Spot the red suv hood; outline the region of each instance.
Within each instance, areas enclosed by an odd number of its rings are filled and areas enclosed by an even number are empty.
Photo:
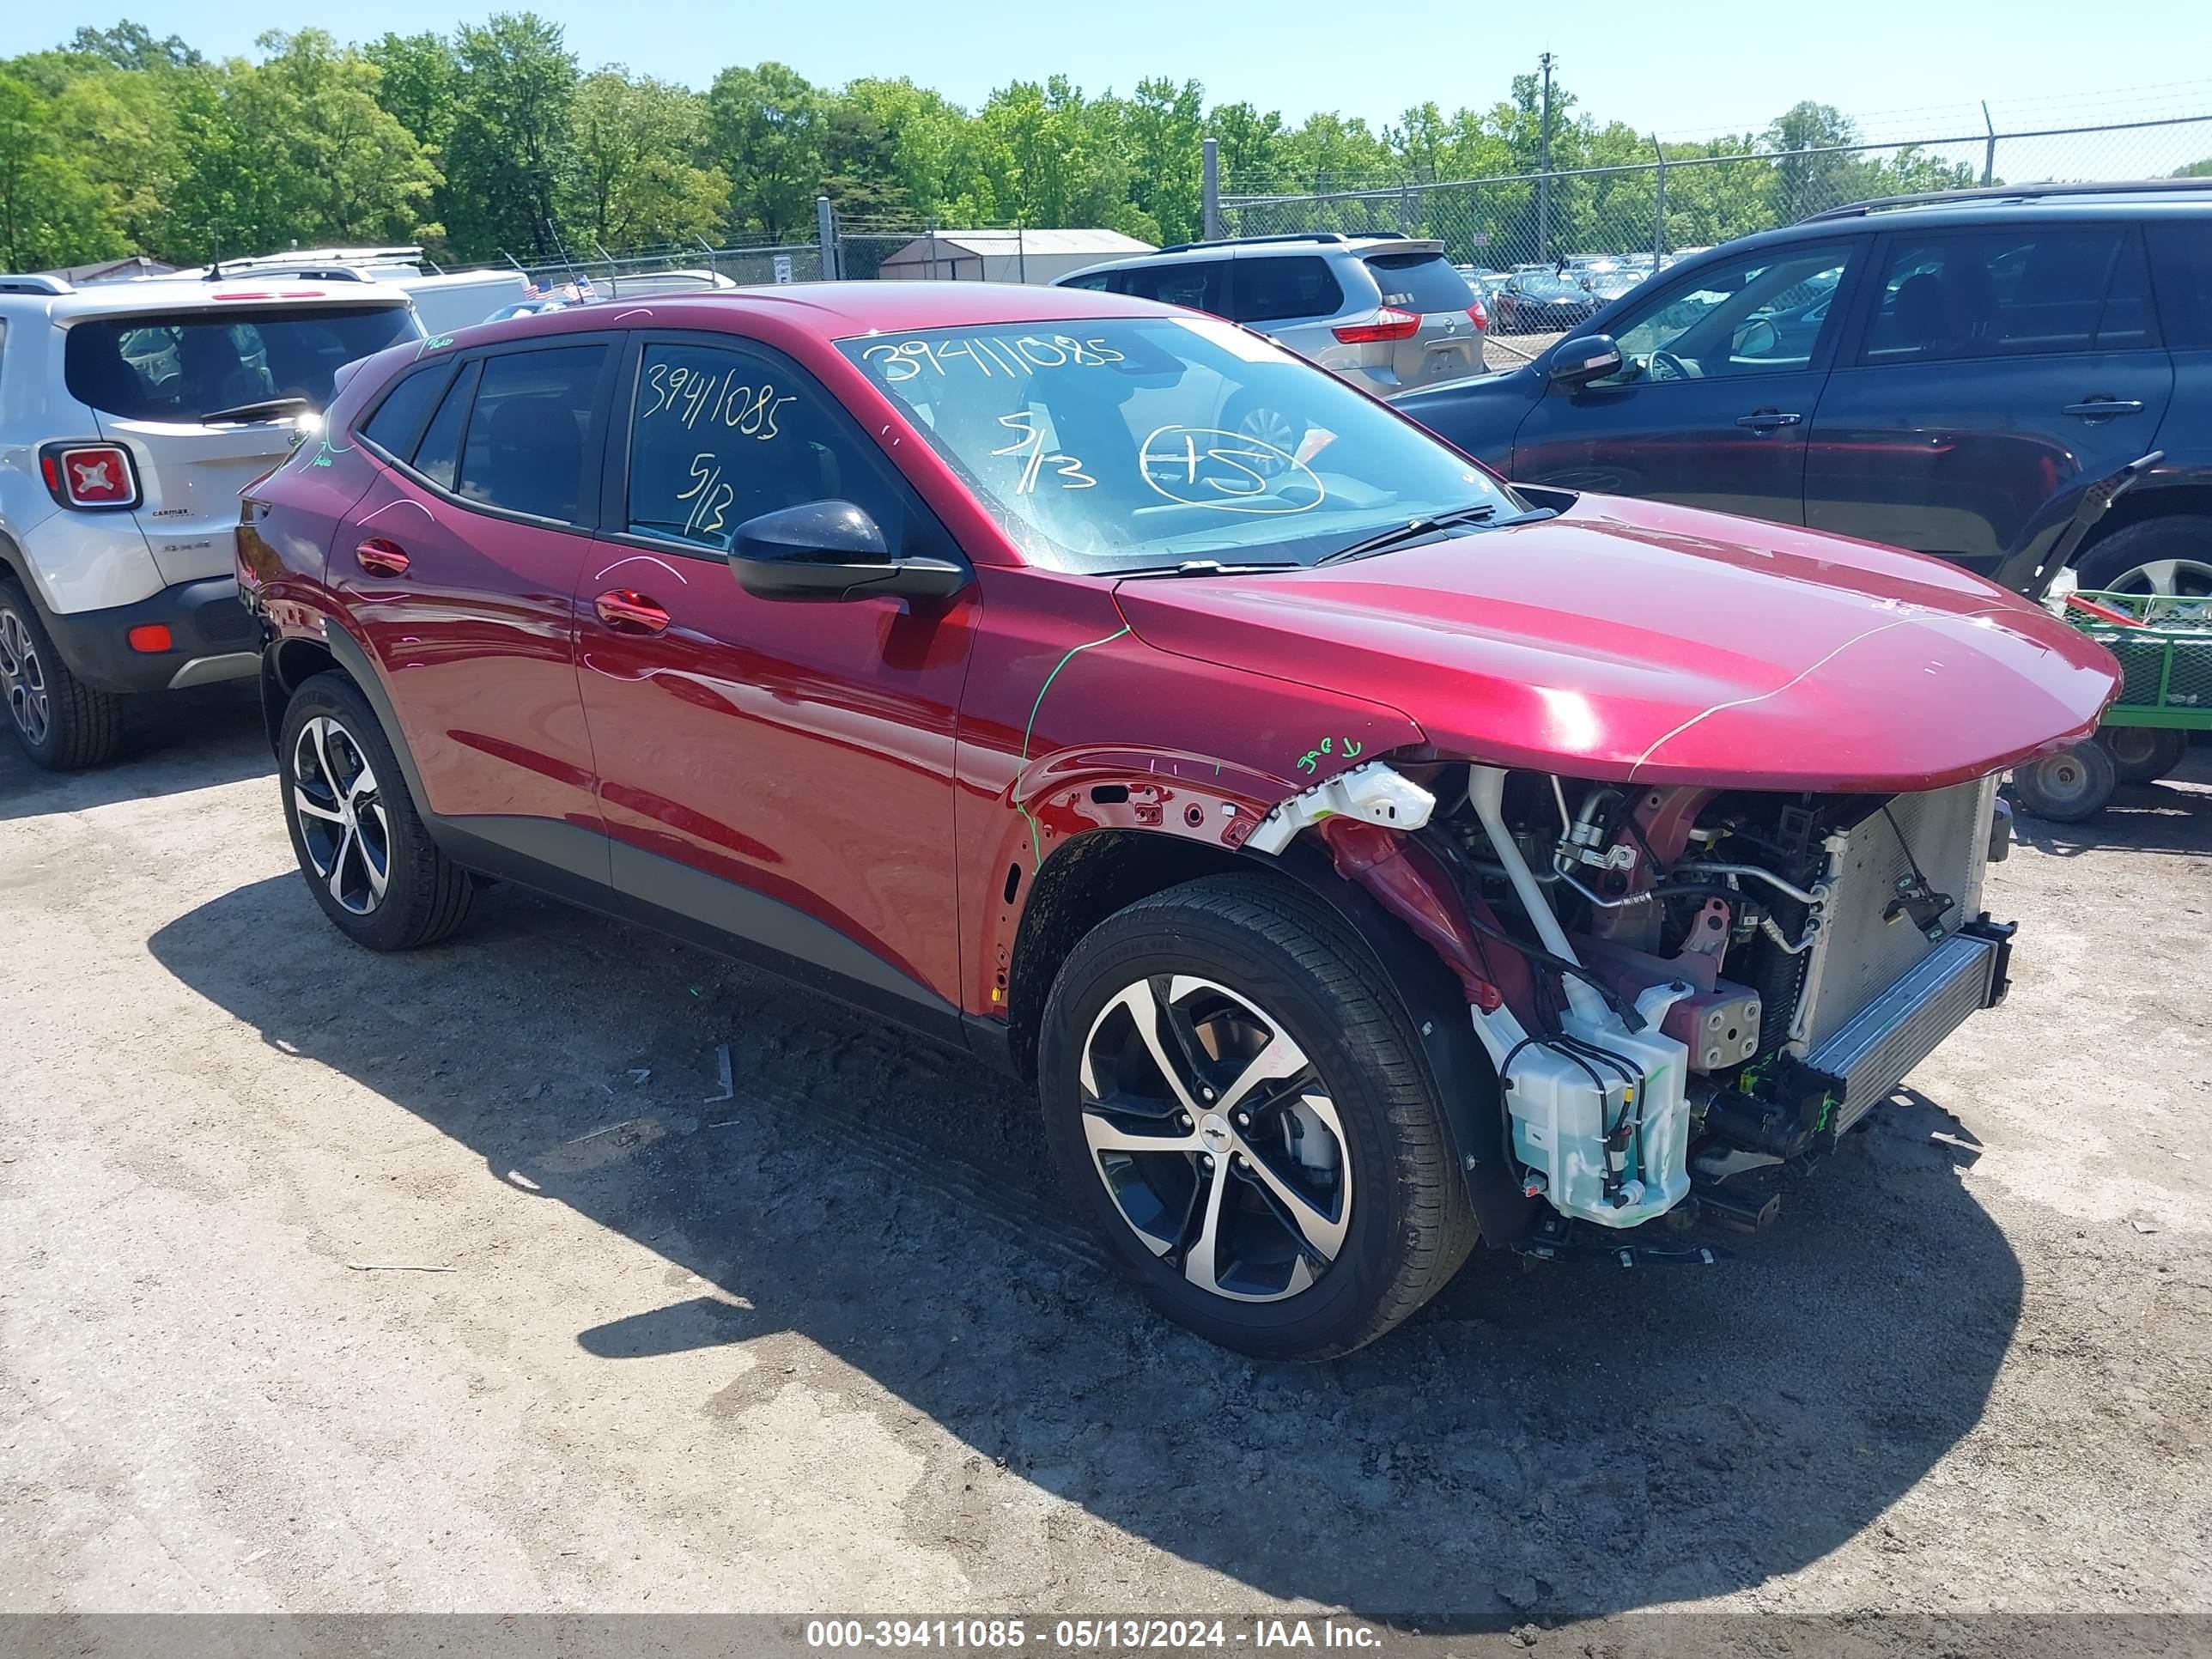
[[[1584,777],[1775,789],[1907,791],[1962,782],[2087,733],[2118,685],[2110,653],[2037,608],[1954,567],[1869,544],[1651,502],[1586,495],[1559,520],[1465,535],[1334,568],[1290,573],[1121,583],[1116,599],[1135,634],[1160,649],[1387,704],[1411,718],[1441,752]]]

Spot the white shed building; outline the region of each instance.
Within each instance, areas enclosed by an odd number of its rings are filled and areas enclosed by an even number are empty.
[[[878,270],[878,278],[977,281],[1047,284],[1060,276],[1102,261],[1152,252],[1152,245],[1109,229],[983,229],[980,230],[942,230],[915,239],[888,257]]]

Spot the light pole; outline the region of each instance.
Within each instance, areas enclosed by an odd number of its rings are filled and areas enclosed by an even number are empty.
[[[1552,74],[1555,60],[1553,54],[1547,51],[1539,58],[1542,76],[1539,192],[1539,235],[1537,251],[1539,261],[1548,259],[1551,195]]]

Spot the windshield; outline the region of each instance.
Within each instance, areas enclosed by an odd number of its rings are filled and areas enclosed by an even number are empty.
[[[1522,293],[1540,299],[1555,298],[1577,300],[1585,297],[1586,290],[1571,279],[1554,275],[1533,275],[1518,277],[1514,284]]]
[[[328,405],[339,368],[418,335],[410,309],[402,304],[368,307],[286,307],[206,313],[170,312],[85,319],[69,327],[64,350],[64,379],[70,395],[101,413],[126,419],[197,423],[204,414],[287,398],[302,398],[317,410]]]
[[[1311,563],[1395,524],[1475,506],[1494,506],[1502,519],[1522,505],[1485,471],[1329,374],[1248,331],[1212,319],[1166,317],[933,330],[846,340],[840,346],[906,413],[1032,563],[1082,573],[1115,574],[1194,561]]]

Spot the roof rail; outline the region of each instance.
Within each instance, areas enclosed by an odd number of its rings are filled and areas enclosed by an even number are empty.
[[[1180,243],[1160,248],[1157,252],[1168,253],[1225,246],[1296,242],[1345,243],[1347,239],[1343,234],[1331,231],[1321,231],[1219,238]]]
[[[283,277],[331,282],[367,282],[374,280],[357,268],[308,262],[259,263],[249,265],[242,261],[225,263],[221,271],[223,281],[242,276]]]
[[[1982,187],[1888,196],[1851,203],[1808,216],[1798,223],[1812,223],[1858,216],[1899,208],[1995,201],[2032,200],[2051,197],[2179,192],[2212,193],[2212,179],[2194,178],[2103,182],[2051,182]]]
[[[423,252],[420,245],[332,246],[228,258],[222,262],[226,270],[247,270],[278,274],[302,265],[329,266],[419,261]]]
[[[0,274],[0,293],[37,294],[50,295],[67,295],[75,291],[74,286],[62,277],[45,273]]]

